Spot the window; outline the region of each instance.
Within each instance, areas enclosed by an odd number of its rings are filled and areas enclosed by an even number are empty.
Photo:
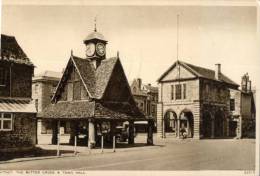
[[[152,105],[152,113],[155,113],[155,109],[156,109],[155,105]]]
[[[1,86],[5,86],[6,85],[6,81],[7,77],[6,79],[7,75],[6,70],[2,67],[0,67],[0,84]]]
[[[183,84],[183,99],[186,99],[186,84]]]
[[[8,113],[1,113],[0,116],[0,131],[11,131],[12,129],[12,114]]]
[[[175,99],[181,99],[181,84],[177,84],[176,86],[175,84]]]
[[[171,85],[171,100],[174,100],[174,85]]]
[[[230,99],[230,111],[234,111],[235,109],[235,99]]]
[[[35,90],[34,89],[36,95],[37,93],[38,95],[38,89],[39,85],[37,83],[34,88]]]

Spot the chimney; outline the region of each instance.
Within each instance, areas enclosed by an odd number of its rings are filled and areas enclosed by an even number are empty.
[[[141,78],[137,78],[138,85],[139,89],[141,89],[142,81],[142,79]]]
[[[248,83],[248,87],[247,91],[250,92],[251,92],[251,80],[249,80]]]
[[[149,84],[147,85],[151,87],[151,83],[147,83]]]
[[[220,79],[221,69],[221,64],[217,63],[219,64],[215,64],[215,79],[219,80]]]

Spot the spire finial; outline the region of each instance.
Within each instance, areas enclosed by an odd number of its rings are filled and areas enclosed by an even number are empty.
[[[71,56],[73,56],[73,50],[71,48]]]
[[[179,43],[179,14],[177,14],[177,42],[176,40],[177,44],[177,49],[176,47],[177,51],[177,62],[179,58],[179,45],[178,47]]]
[[[117,58],[119,58],[119,51],[117,51]]]
[[[94,31],[97,32],[96,24],[97,20],[97,16],[95,16],[94,21]]]

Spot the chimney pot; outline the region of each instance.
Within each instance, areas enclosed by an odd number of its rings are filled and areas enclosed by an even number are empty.
[[[221,64],[217,63],[219,64],[215,64],[215,79],[219,80],[220,79],[221,69]]]
[[[141,89],[142,83],[142,79],[140,78],[137,79],[139,89]]]

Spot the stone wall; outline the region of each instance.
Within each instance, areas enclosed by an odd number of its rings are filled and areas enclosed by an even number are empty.
[[[32,147],[36,144],[36,138],[37,140],[36,133],[36,114],[17,113],[13,115],[13,130],[11,131],[1,131],[0,136],[0,151],[13,151],[13,150],[25,148]]]

